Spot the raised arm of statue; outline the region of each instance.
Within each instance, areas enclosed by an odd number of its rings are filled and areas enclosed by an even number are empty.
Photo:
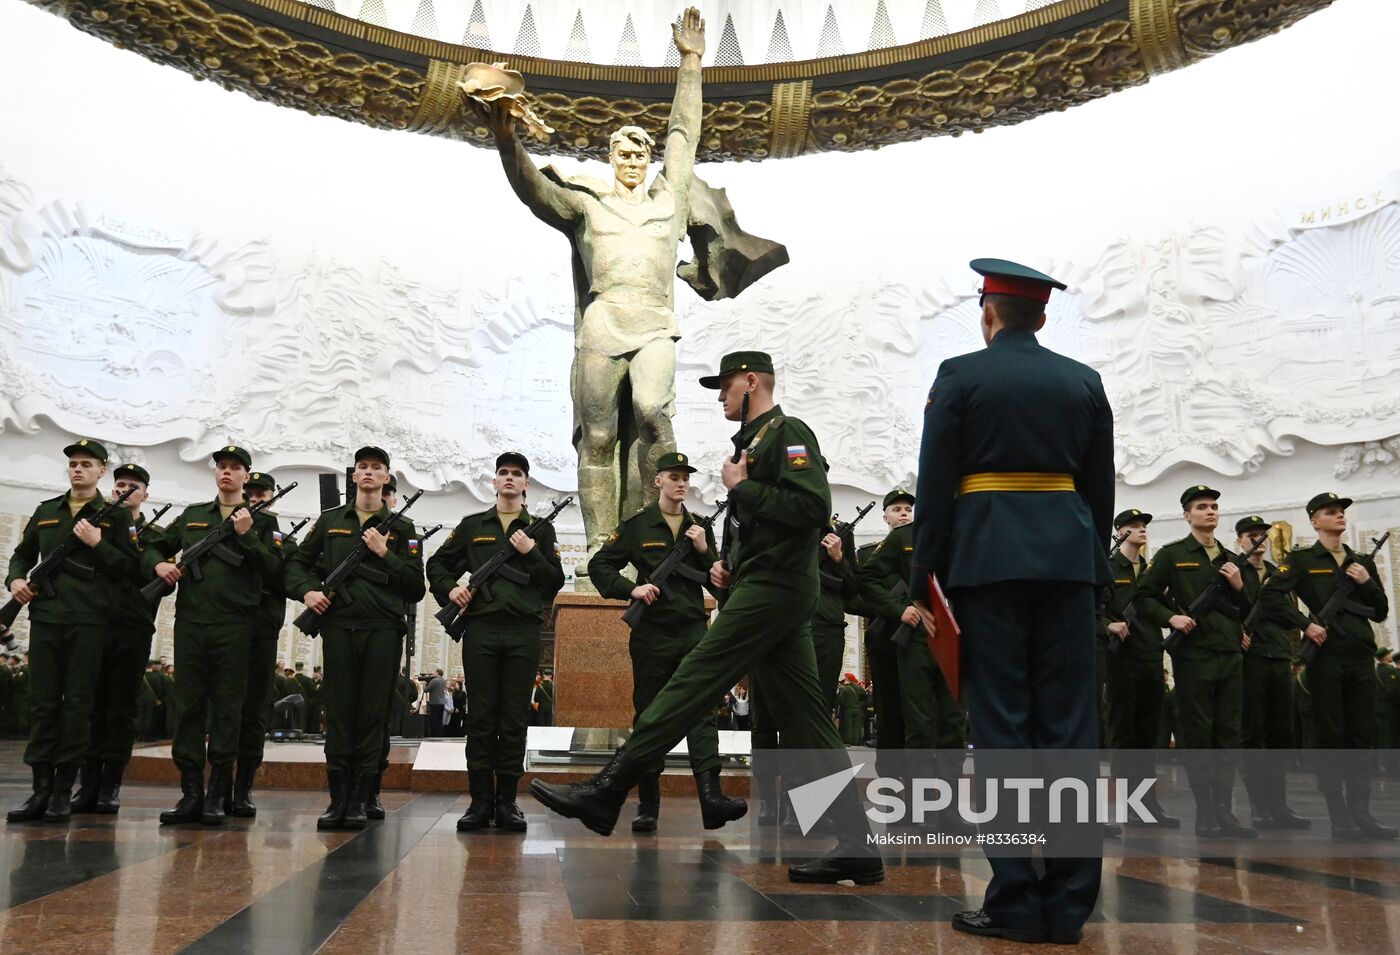
[[[510,112],[507,104],[499,102],[477,107],[486,114],[488,127],[493,133],[507,179],[516,195],[541,220],[557,229],[569,229],[583,213],[582,202],[578,195],[550,180],[542,174],[524,148],[515,131],[516,119]]]
[[[687,8],[681,23],[673,26],[674,41],[681,56],[681,64],[678,72],[677,87],[669,119],[665,145],[663,174],[678,197],[687,194],[693,170],[701,129],[702,107],[702,77],[700,63],[705,47],[704,22],[695,8]]]

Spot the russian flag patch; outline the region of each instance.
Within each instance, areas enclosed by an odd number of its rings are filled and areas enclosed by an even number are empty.
[[[420,541],[417,539],[409,539],[408,544],[408,549],[410,556],[418,556],[420,549]]]
[[[810,461],[810,457],[804,444],[795,445],[787,446],[787,461],[790,467],[795,468],[805,468],[809,466]]]

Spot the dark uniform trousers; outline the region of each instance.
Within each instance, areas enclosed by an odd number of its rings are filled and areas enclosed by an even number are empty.
[[[226,766],[234,763],[239,747],[241,711],[248,680],[249,643],[254,639],[253,623],[181,623],[177,614],[175,629],[175,657],[178,662],[178,678],[174,683],[175,716],[173,759],[179,768],[203,772],[206,762],[211,766]],[[206,727],[208,734],[207,752],[205,740]]]
[[[402,635],[395,629],[353,629],[327,626],[322,629],[324,678],[322,685],[326,728],[324,750],[328,767],[355,774],[375,774],[379,769],[384,739],[385,717],[397,675],[402,648]]]
[[[633,677],[634,724],[666,684],[682,660],[704,637],[708,625],[702,620],[681,629],[647,629],[644,625],[633,632],[629,644]],[[691,768],[696,774],[719,768],[718,727],[713,712],[720,699],[713,699],[708,713],[685,734]],[[755,700],[755,734],[757,732],[759,701]]]
[[[836,702],[845,650],[845,626],[837,627],[813,624],[812,633],[819,683],[823,690],[828,711],[834,710]]]
[[[1325,793],[1341,791],[1345,781],[1348,790],[1362,791],[1369,786],[1370,763],[1353,752],[1374,748],[1376,733],[1376,690],[1375,667],[1369,653],[1357,652],[1339,640],[1335,647],[1321,646],[1314,661],[1307,668],[1307,688],[1311,696],[1319,790]]]
[[[1259,805],[1259,797],[1268,789],[1260,789],[1261,785],[1275,787],[1272,791],[1279,792],[1287,768],[1281,754],[1267,752],[1292,747],[1292,690],[1293,684],[1290,660],[1286,658],[1269,658],[1246,652],[1243,659],[1243,713],[1241,739],[1244,783],[1254,805]]]
[[[924,631],[918,631],[903,648],[897,649],[896,658],[902,694],[905,751],[921,751],[920,759],[933,761],[928,765],[905,765],[913,775],[954,781],[963,774],[960,752],[964,749],[965,725],[962,708],[952,694],[930,651]]]
[[[1097,599],[1094,585],[1053,581],[1014,581],[954,589],[948,594],[962,631],[962,683],[966,696],[979,776],[996,778],[1023,775],[1025,755],[999,751],[1038,749],[1079,751],[1053,754],[1052,775],[1085,779],[1091,787],[1099,772],[1095,755],[1098,729],[1094,663]],[[1043,859],[1044,877],[1037,875],[1031,856],[997,856],[987,851],[993,875],[982,906],[998,925],[1010,927],[1078,927],[1090,916],[1100,889],[1101,858],[1058,857],[1050,850]],[[1050,849],[1056,837],[1055,827],[1043,826]]]
[[[1124,649],[1115,654],[1110,654],[1107,663],[1109,746],[1115,751],[1113,759],[1114,775],[1120,777],[1146,777],[1155,774],[1154,748],[1158,748],[1166,686],[1159,652],[1157,660],[1135,658]],[[1140,634],[1131,634],[1129,640],[1144,639]]]
[[[908,775],[904,762],[905,728],[902,691],[898,661],[892,644],[887,636],[868,637],[866,641],[867,658],[871,672],[873,702],[876,718],[876,767],[878,775],[888,778],[906,779]],[[874,645],[877,641],[883,645],[879,650]]]
[[[103,636],[102,627],[90,624],[67,625],[30,622],[30,666],[29,741],[23,758],[26,764],[47,763],[57,765],[80,763],[89,747],[92,707],[101,664]]]
[[[1193,791],[1209,790],[1217,794],[1229,792],[1233,785],[1235,752],[1241,747],[1241,724],[1244,666],[1242,653],[1190,647],[1189,636],[1173,656],[1175,683],[1176,723],[1175,732],[1178,748],[1183,750],[1188,779]]]
[[[241,711],[237,752],[238,763],[253,766],[261,764],[265,745],[269,711],[273,702],[274,679],[272,670],[277,661],[277,651],[280,628],[255,628],[248,647],[247,680]]]
[[[138,732],[138,708],[143,689],[145,670],[148,664],[153,635],[148,628],[139,627],[134,629],[110,629],[103,644],[100,669],[94,689],[91,733],[86,754],[88,758],[110,763],[125,763],[129,760]]]
[[[539,620],[488,616],[471,619],[463,643],[463,661],[468,704],[465,724],[467,733],[466,752],[469,771],[491,772],[502,777],[519,777],[523,774],[531,690],[539,663]]]

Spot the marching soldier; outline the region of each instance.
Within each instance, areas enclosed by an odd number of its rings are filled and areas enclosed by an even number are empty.
[[[960,777],[965,735],[964,714],[930,652],[926,631],[915,631],[903,646],[895,646],[894,662],[899,672],[905,751],[933,751],[927,772],[918,772],[925,767],[905,766],[911,774],[954,782]],[[913,523],[902,523],[894,527],[859,570],[863,601],[891,636],[904,624],[917,628],[923,622],[909,590],[915,548]],[[965,833],[973,829],[956,811],[942,813],[938,824],[946,832]],[[884,504],[887,509],[898,503],[915,504],[914,496],[900,488],[885,495]]]
[[[871,699],[876,721],[876,766],[878,775],[889,778],[908,779],[908,771],[904,764],[905,728],[901,682],[895,647],[891,639],[897,626],[891,626],[886,619],[877,615],[863,594],[859,594],[847,604],[847,610],[863,616],[866,654],[870,667]],[[901,488],[888,493],[884,498],[882,516],[890,532],[913,521],[914,495]],[[858,575],[863,574],[880,543],[872,543],[861,546],[856,553]]]
[[[530,791],[553,811],[582,821],[595,832],[610,835],[629,789],[663,762],[666,753],[714,706],[714,701],[748,672],[756,698],[767,697],[785,746],[828,754],[822,775],[850,768],[818,684],[809,624],[818,599],[817,549],[830,515],[830,495],[819,447],[807,424],[786,415],[773,399],[774,373],[771,357],[761,352],[736,352],[723,357],[718,375],[701,378],[701,386],[718,390],[726,419],[742,422],[734,444],[744,452],[725,459],[722,475],[740,531],[736,539],[727,534],[725,546],[733,573],[721,562],[711,567],[711,583],[730,589],[727,601],[713,624],[637,721],[631,738],[596,777],[569,787],[534,781]],[[854,788],[847,786],[835,800],[836,812],[845,821],[834,852],[811,863],[789,867],[790,880],[831,883],[849,879],[864,885],[884,880],[880,853],[867,845],[868,832]]]
[[[93,698],[98,680],[105,630],[121,605],[123,583],[138,580],[140,568],[128,512],[120,510],[109,518],[94,524],[102,505],[97,483],[106,472],[107,449],[95,440],[83,439],[65,448],[69,491],[41,503],[30,518],[10,561],[6,581],[12,599],[29,606],[29,727],[24,760],[33,770],[33,792],[21,807],[8,813],[8,822],[36,821],[67,822],[71,816],[72,788],[90,741]],[[83,544],[40,589],[31,588],[26,574],[65,540],[75,537]]]
[[[243,491],[253,464],[250,453],[231,444],[211,454],[216,470],[217,498],[187,507],[158,540],[148,546],[143,557],[163,581],[179,585],[176,602],[175,655],[179,662],[179,676],[174,685],[175,724],[172,754],[181,774],[182,797],[174,808],[160,815],[161,824],[199,823],[221,826],[226,816],[225,797],[232,783],[233,764],[238,755],[244,696],[248,683],[249,642],[255,638],[257,614],[265,591],[282,585],[283,562],[279,552],[277,519],[266,514],[251,514]],[[175,560],[177,554],[201,541],[227,519],[234,533],[199,564],[182,573]],[[203,783],[206,763],[211,767],[207,791]]]
[[[1103,542],[1110,538],[1114,485],[1112,413],[1096,371],[1044,348],[1036,341],[1051,291],[1066,286],[1037,271],[1006,261],[982,259],[970,266],[984,276],[981,328],[988,349],[944,360],[930,391],[924,415],[910,591],[921,596],[928,573],[936,573],[948,592],[962,630],[963,689],[978,750],[1050,749],[1094,750],[1097,736],[1093,650],[1099,589],[1110,581]],[[954,916],[955,931],[1022,942],[1076,942],[1097,898],[1101,873],[1100,858],[1068,858],[1046,851],[1043,874],[1036,871],[1029,854],[989,854],[993,875],[982,909]],[[1094,760],[1058,760],[1056,770],[1083,778],[1098,775]],[[1082,854],[1089,854],[1102,832],[1094,826]],[[1055,843],[1062,834],[1053,828],[1045,833]],[[927,627],[935,618],[921,607]]]
[[[443,607],[450,602],[467,611],[468,627],[462,642],[467,699],[466,745],[471,803],[457,824],[458,831],[474,831],[491,824],[511,831],[524,832],[528,823],[516,803],[518,782],[522,776],[533,678],[538,668],[541,618],[565,580],[552,525],[543,527],[536,539],[525,533],[531,519],[524,501],[529,485],[529,461],[524,455],[510,450],[498,456],[493,481],[497,501],[492,509],[464,517],[426,566],[433,595]],[[466,572],[475,570],[507,542],[518,553],[511,561],[529,578],[520,584],[503,575],[492,581],[491,601],[457,583]]]
[[[1268,751],[1291,749],[1292,676],[1290,669],[1292,650],[1286,626],[1268,617],[1259,602],[1264,585],[1279,569],[1265,558],[1262,549],[1253,554],[1245,571],[1243,596],[1247,606],[1242,646],[1244,650],[1242,740],[1245,784],[1251,800],[1253,825],[1259,830],[1310,829],[1311,821],[1295,814],[1287,804],[1285,766],[1280,753]],[[1270,524],[1255,514],[1236,522],[1237,548],[1245,553],[1268,534]]]
[[[1163,658],[1161,631],[1141,620],[1131,604],[1140,578],[1148,566],[1144,554],[1152,515],[1134,508],[1119,513],[1114,520],[1114,532],[1129,532],[1118,552],[1109,560],[1113,586],[1103,610],[1100,632],[1114,646],[1106,656],[1109,744],[1115,751],[1113,775],[1123,778],[1156,778],[1155,753],[1160,728],[1165,685],[1162,678]],[[1154,787],[1143,800],[1159,826],[1178,829],[1181,820],[1168,815],[1158,801]],[[1139,822],[1129,819],[1129,826]]]
[[[272,534],[273,549],[282,562],[274,583],[265,582],[258,607],[253,617],[253,634],[248,646],[248,680],[241,709],[236,768],[231,798],[225,808],[229,815],[240,818],[256,817],[256,807],[251,798],[251,790],[256,772],[263,760],[270,707],[275,686],[270,669],[276,662],[278,640],[286,615],[285,561],[295,552],[295,544],[278,530]],[[273,498],[277,490],[273,476],[264,472],[253,472],[245,484],[245,494],[252,505]],[[275,512],[264,510],[263,515],[276,519]]]
[[[309,609],[325,618],[320,632],[327,677],[324,687],[325,745],[330,805],[317,821],[317,829],[361,829],[367,824],[367,808],[379,772],[387,715],[401,658],[407,606],[422,599],[426,589],[420,544],[413,522],[403,516],[386,532],[382,530],[392,513],[385,503],[383,489],[389,477],[390,457],[383,449],[369,445],[356,451],[353,477],[356,489],[355,501],[322,512],[287,566],[287,586]],[[323,592],[325,578],[363,542],[370,553],[332,597]]]
[[[148,691],[142,674],[151,650],[156,610],[141,594],[136,579],[123,581],[103,647],[101,666],[92,715],[92,730],[79,788],[72,805],[73,812],[115,814],[119,809],[119,794],[125,767],[129,761],[140,724],[142,689]],[[141,465],[125,464],[113,470],[112,500],[129,490],[133,492],[123,505],[130,513],[137,534],[133,541],[138,553],[160,538],[161,528],[148,525],[140,509],[148,498],[150,475]]]
[[[1231,561],[1235,555],[1215,539],[1219,519],[1218,492],[1204,485],[1193,485],[1182,492],[1181,503],[1190,534],[1161,547],[1141,579],[1133,603],[1139,613],[1152,627],[1181,629],[1186,635],[1172,655],[1178,744],[1186,753],[1188,781],[1196,803],[1196,835],[1257,838],[1257,831],[1240,823],[1231,812],[1235,766],[1229,752],[1240,748],[1243,698],[1242,622],[1246,607],[1243,576]],[[1184,612],[1197,596],[1221,576],[1229,583],[1226,595],[1197,622]]]
[[[620,600],[640,599],[648,606],[628,642],[633,672],[634,724],[671,677],[682,659],[702,640],[709,620],[702,583],[718,556],[711,527],[695,521],[684,505],[690,486],[690,475],[696,472],[684,454],[670,451],[657,458],[655,482],[660,499],[620,524],[588,562],[588,573],[601,595]],[[726,797],[721,790],[717,723],[709,711],[687,733],[688,752],[706,830],[715,829],[746,814],[745,800]],[[638,783],[639,806],[631,828],[635,832],[655,831],[660,803],[659,772],[646,774]],[[649,582],[653,573],[683,536],[691,542],[685,563],[694,578],[677,571],[667,581],[668,594]],[[636,582],[622,573],[629,565],[636,569]]]
[[[1397,829],[1381,825],[1369,814],[1371,761],[1355,751],[1373,749],[1376,740],[1374,656],[1376,645],[1371,621],[1382,621],[1388,616],[1388,600],[1371,557],[1356,553],[1341,540],[1347,528],[1346,510],[1353,501],[1329,491],[1314,496],[1305,507],[1318,539],[1312,546],[1293,550],[1264,586],[1265,611],[1278,623],[1303,631],[1303,638],[1317,644],[1316,658],[1307,667],[1307,688],[1310,693],[1315,727],[1318,783],[1326,801],[1334,839],[1396,839]],[[1315,621],[1340,583],[1348,577],[1356,586],[1351,599],[1343,606],[1329,629]],[[1295,594],[1314,616],[1301,613],[1288,597]]]

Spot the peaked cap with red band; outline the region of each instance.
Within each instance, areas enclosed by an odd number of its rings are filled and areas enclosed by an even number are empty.
[[[981,257],[970,262],[970,267],[984,278],[981,295],[999,294],[1025,298],[1045,305],[1048,301],[1052,290],[1066,290],[1066,285],[1037,270],[1005,260]]]

